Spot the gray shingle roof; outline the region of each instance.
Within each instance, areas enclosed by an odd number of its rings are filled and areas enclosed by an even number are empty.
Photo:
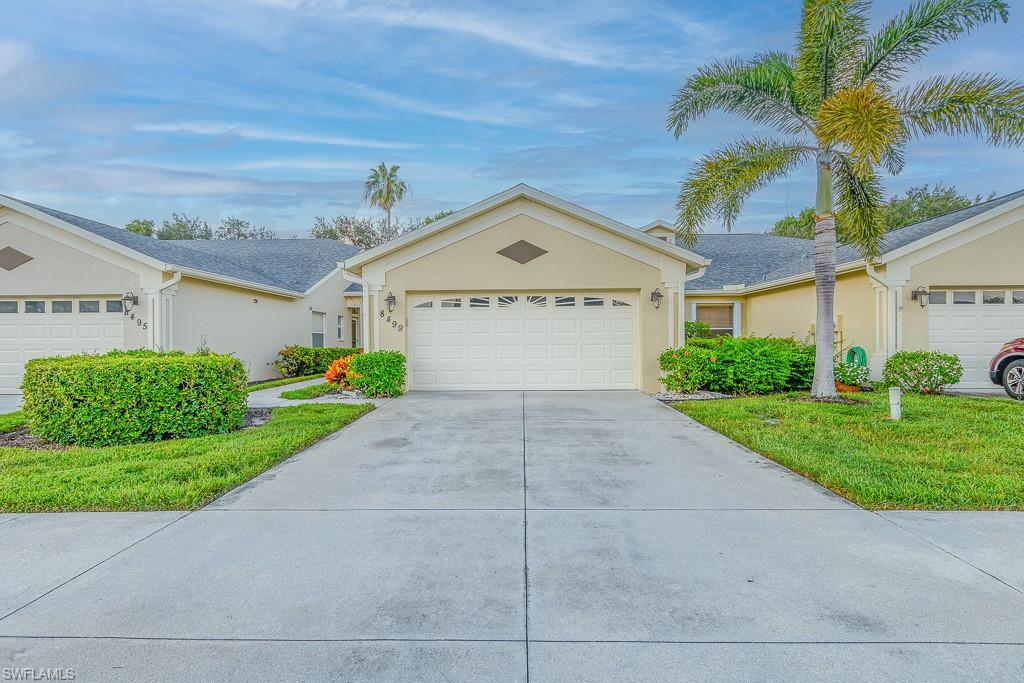
[[[126,230],[18,199],[10,198],[34,209],[169,265],[205,272],[259,285],[303,293],[333,270],[337,264],[360,251],[357,247],[330,240],[294,239],[254,240],[160,240],[132,233]]]
[[[813,241],[808,239],[781,237],[764,233],[717,233],[700,235],[693,251],[712,260],[705,275],[692,283],[691,288],[698,290],[717,290],[729,285],[742,285],[749,286],[813,272]],[[1024,189],[1016,192],[891,231],[886,235],[881,255],[888,253],[968,219],[1024,196]],[[837,263],[841,265],[860,260],[862,254],[854,247],[840,244],[837,250]]]

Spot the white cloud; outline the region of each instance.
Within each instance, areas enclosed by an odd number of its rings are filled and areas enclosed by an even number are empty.
[[[134,126],[135,131],[150,133],[164,133],[187,134],[205,136],[232,136],[254,140],[287,142],[373,149],[414,149],[423,146],[415,143],[393,142],[368,139],[277,130],[251,126],[244,124],[193,121],[191,122],[156,123],[141,123]]]

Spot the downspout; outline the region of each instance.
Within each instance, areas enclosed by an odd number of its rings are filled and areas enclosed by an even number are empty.
[[[369,350],[370,332],[370,316],[371,314],[369,302],[369,287],[367,281],[343,268],[343,263],[338,263],[339,267],[344,278],[349,281],[361,285],[362,305],[360,316],[360,322],[362,329],[362,344],[364,351]]]
[[[680,280],[678,300],[679,336],[679,346],[684,347],[686,343],[686,330],[685,326],[686,318],[685,297],[686,285],[689,281],[698,279],[706,273],[707,265],[700,267],[695,273],[686,275]]]
[[[163,292],[166,290],[179,284],[182,278],[182,271],[174,271],[171,279],[159,287],[157,291],[157,299],[159,311],[160,329],[160,335],[161,339],[158,339],[158,345],[162,346],[163,337],[166,337],[167,343],[165,350],[172,350],[173,336],[172,338],[173,321],[172,314],[173,308],[168,309],[166,321],[163,319],[164,312]],[[166,322],[166,330],[163,329]]]

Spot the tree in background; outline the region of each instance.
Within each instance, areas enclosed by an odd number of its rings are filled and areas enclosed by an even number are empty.
[[[422,225],[427,225],[434,222],[442,219],[454,213],[454,210],[449,210],[445,209],[431,216],[424,217],[422,221]]]
[[[125,225],[125,229],[129,232],[149,237],[153,237],[155,228],[155,224],[153,220],[147,219],[134,219]]]
[[[417,229],[426,223],[421,220],[412,219],[391,224],[385,219],[344,216],[329,218],[317,216],[310,231],[310,237],[320,239],[333,239],[365,249],[369,249],[389,241],[407,232]]]
[[[157,238],[163,240],[193,240],[204,239],[208,240],[213,238],[213,231],[205,221],[197,217],[190,217],[185,214],[172,213],[172,220],[165,220],[156,234]]]
[[[884,221],[887,231],[910,225],[944,214],[971,206],[986,200],[982,195],[977,195],[972,199],[958,192],[956,188],[939,183],[932,187],[926,184],[909,188],[903,196],[893,196],[884,206]],[[789,215],[777,221],[769,233],[774,235],[810,239],[814,238],[814,209],[808,206],[797,216]],[[838,242],[847,242],[842,221],[837,218],[836,225]],[[992,199],[995,195],[994,191],[986,199]]]
[[[406,182],[398,177],[398,172],[400,167],[396,164],[389,167],[382,161],[378,166],[370,170],[369,176],[365,182],[363,199],[372,205],[386,211],[385,231],[391,231],[391,216],[394,206],[403,199],[408,189]]]
[[[214,234],[214,239],[223,240],[256,239],[275,239],[275,232],[264,226],[254,226],[248,221],[235,217],[229,217],[222,220],[221,224]]]
[[[744,137],[701,157],[682,184],[678,198],[677,232],[691,247],[707,221],[716,216],[731,228],[749,195],[812,160],[817,174],[815,221],[816,353],[812,395],[823,398],[834,397],[834,320],[836,265],[836,217],[838,212],[847,239],[870,263],[880,251],[886,227],[879,167],[894,175],[902,171],[907,140],[930,135],[975,135],[994,145],[1019,146],[1024,140],[1024,84],[994,75],[964,73],[950,77],[933,76],[917,84],[905,84],[905,75],[933,48],[953,40],[985,23],[1008,20],[1008,5],[1002,0],[917,0],[873,35],[867,31],[871,3],[866,0],[805,0],[795,54],[763,53],[749,61],[729,60],[704,66],[681,87],[671,106],[667,125],[677,138],[697,119],[714,110],[738,114],[753,122],[769,126],[783,137]]]

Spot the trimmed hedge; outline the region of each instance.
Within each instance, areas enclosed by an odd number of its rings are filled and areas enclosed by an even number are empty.
[[[891,355],[884,363],[882,381],[883,385],[890,387],[898,386],[905,390],[923,393],[940,393],[944,387],[958,383],[963,377],[963,368],[958,356],[935,351],[900,351]]]
[[[402,395],[406,377],[405,356],[398,351],[377,351],[358,354],[352,357],[347,376],[352,386],[360,390],[368,397],[389,397]]]
[[[688,341],[686,347],[666,350],[659,358],[659,365],[664,373],[661,381],[669,391],[691,392],[702,389],[731,394],[763,394],[809,387],[813,379],[814,347],[789,338],[757,337],[736,338],[722,336],[708,339],[696,338]]]
[[[101,355],[84,355],[30,360],[27,365],[22,386],[24,397],[23,409],[32,434],[65,445],[104,446],[193,437],[233,431],[242,428],[247,405],[247,374],[240,360],[229,356],[213,354],[191,355],[180,352],[116,351]]]
[[[339,358],[352,355],[361,352],[359,348],[319,348],[299,346],[289,346],[278,352],[279,359],[272,364],[283,375],[287,377],[293,377],[309,375],[322,375],[327,372],[333,362]]]

